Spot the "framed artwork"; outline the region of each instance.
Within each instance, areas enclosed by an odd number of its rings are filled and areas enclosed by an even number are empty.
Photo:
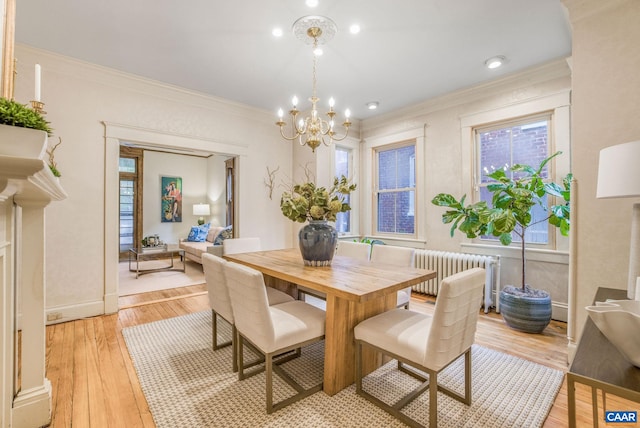
[[[181,177],[175,177],[161,176],[161,222],[182,222],[182,181]]]

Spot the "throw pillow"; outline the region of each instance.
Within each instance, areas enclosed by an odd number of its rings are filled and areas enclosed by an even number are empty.
[[[229,225],[222,230],[215,239],[214,244],[215,245],[222,245],[223,240],[228,238],[232,238],[232,227],[233,226]]]
[[[222,227],[219,227],[213,226],[209,229],[206,240],[211,243],[215,242],[215,238],[226,228]]]
[[[207,234],[210,226],[209,222],[205,224],[191,227],[191,230],[188,236],[187,241],[194,242],[204,242],[207,236]]]

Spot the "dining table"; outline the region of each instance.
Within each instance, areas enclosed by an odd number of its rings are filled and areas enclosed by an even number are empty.
[[[223,256],[229,261],[241,264],[262,272],[267,286],[271,286],[287,292],[295,297],[299,286],[315,291],[326,296],[326,309],[324,374],[323,389],[325,393],[332,396],[355,382],[355,344],[353,331],[355,326],[362,321],[383,312],[396,308],[398,291],[436,277],[436,271],[372,262],[344,256],[334,256],[331,265],[319,267],[305,265],[298,248],[232,254]],[[366,374],[382,365],[382,356],[376,352],[368,350],[363,355],[363,369]]]

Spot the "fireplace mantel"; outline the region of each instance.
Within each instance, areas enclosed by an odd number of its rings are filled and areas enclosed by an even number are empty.
[[[58,179],[54,177],[45,159],[47,146],[47,136],[45,132],[9,126],[0,125],[0,360],[2,365],[0,369],[0,426],[25,427],[40,427],[49,423],[51,416],[51,385],[45,374],[45,292],[46,288],[45,261],[45,208],[50,202],[63,200],[67,196]],[[17,331],[21,332],[21,352],[17,352],[18,341],[14,339]],[[20,383],[16,382],[18,365],[21,369]],[[21,361],[16,361],[17,355],[21,355]]]

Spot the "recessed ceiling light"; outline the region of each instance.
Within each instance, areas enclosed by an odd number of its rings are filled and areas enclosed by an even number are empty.
[[[490,58],[485,61],[485,66],[490,69],[494,69],[498,68],[503,65],[506,61],[506,58],[503,56],[496,56],[491,58]]]
[[[272,30],[272,35],[275,37],[282,37],[283,33],[283,32],[282,28],[277,27]]]
[[[357,34],[359,33],[361,29],[359,24],[352,24],[349,29],[350,33],[353,34]]]
[[[372,102],[367,102],[366,105],[369,110],[374,110],[378,108],[379,104],[379,102],[375,101],[370,101]]]
[[[314,8],[314,7],[318,6],[318,0],[306,0],[306,2],[305,2],[308,7]]]

